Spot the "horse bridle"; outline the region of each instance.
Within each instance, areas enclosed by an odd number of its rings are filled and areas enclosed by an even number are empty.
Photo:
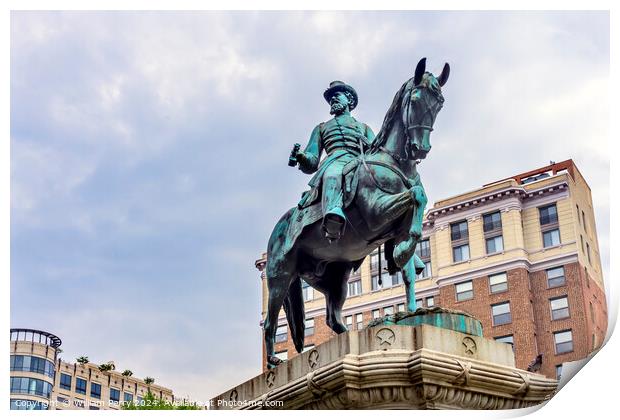
[[[406,123],[402,124],[408,128],[405,131],[406,140],[405,157],[400,156],[387,150],[384,146],[379,146],[378,149],[392,157],[399,165],[401,161],[409,160],[411,143],[411,138],[409,134],[409,130],[419,128],[426,129],[433,131],[432,125],[419,124],[408,126],[407,125],[411,111],[412,96],[416,89],[431,89],[424,85],[420,84],[411,88],[409,92],[409,96],[405,111],[406,117]],[[407,188],[411,188],[412,184],[400,168],[389,165],[379,161],[366,161],[362,144],[361,139],[359,144],[362,163],[376,186],[384,192],[389,192],[382,188],[376,179],[372,170],[369,165],[373,165],[382,166],[394,172],[403,182]],[[434,109],[443,102],[439,100],[432,108],[428,101],[427,95],[423,95],[424,104],[426,109],[422,115],[421,121],[423,121],[427,114],[430,114],[431,124],[434,124],[434,116],[439,112]],[[418,159],[416,163],[421,162]]]
[[[428,100],[428,95],[422,95],[425,109],[419,121],[424,121],[428,113],[431,121],[431,125],[421,124],[408,126],[411,110],[413,93],[419,89],[430,89],[429,87],[422,84],[410,88],[410,90],[406,108],[406,120],[404,126],[406,126],[405,133],[407,147],[404,149],[408,158],[410,152],[411,142],[411,138],[408,132],[413,129],[425,129],[432,133],[433,130],[434,120],[438,112],[435,108],[441,104],[441,101],[437,101],[436,105],[432,107]]]

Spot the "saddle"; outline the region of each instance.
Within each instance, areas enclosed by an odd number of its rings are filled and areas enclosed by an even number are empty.
[[[285,243],[283,251],[284,254],[288,253],[305,227],[310,225],[318,221],[323,218],[321,200],[322,182],[318,181],[311,189],[304,192],[300,201],[297,207],[293,208],[289,217],[289,222],[286,236],[288,239]],[[344,209],[350,206],[355,196],[359,178],[360,159],[354,159],[343,168],[343,199]]]
[[[343,210],[347,208],[352,202],[356,192],[359,178],[358,171],[360,167],[361,159],[358,158],[351,161],[345,165],[342,172],[343,180]],[[320,179],[311,189],[304,192],[298,205],[298,209],[305,209],[319,202],[321,198],[322,182]]]

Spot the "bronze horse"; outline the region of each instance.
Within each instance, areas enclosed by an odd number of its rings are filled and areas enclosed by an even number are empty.
[[[268,242],[266,271],[269,294],[268,307],[264,325],[268,369],[282,362],[273,352],[279,312],[283,305],[296,350],[301,354],[304,346],[305,315],[301,279],[325,295],[326,303],[326,323],[336,334],[347,331],[341,313],[347,294],[347,282],[352,269],[357,269],[367,255],[384,243],[391,274],[401,271],[406,289],[407,311],[415,311],[415,276],[423,267],[416,263],[415,247],[422,234],[423,213],[427,200],[416,166],[431,151],[430,136],[436,116],[444,103],[441,89],[448,79],[450,68],[447,62],[438,78],[425,70],[425,58],[418,63],[413,77],[404,83],[397,93],[386,115],[381,129],[371,147],[360,156],[356,187],[351,193],[353,197],[348,207],[346,233],[339,241],[331,243],[326,239],[319,221],[303,226],[298,236],[291,237],[291,225],[302,219],[301,209],[292,208],[276,224]]]

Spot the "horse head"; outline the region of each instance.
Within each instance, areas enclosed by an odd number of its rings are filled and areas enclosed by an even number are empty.
[[[443,105],[444,99],[442,93],[442,88],[448,80],[450,69],[450,65],[446,62],[441,73],[438,77],[426,71],[426,58],[422,58],[416,66],[414,77],[405,83],[405,87],[402,97],[401,115],[406,139],[405,147],[407,156],[411,159],[424,159],[431,149],[430,136],[436,117]]]
[[[381,150],[388,153],[398,161],[424,159],[431,149],[430,136],[437,115],[443,105],[444,100],[441,90],[447,81],[450,73],[450,66],[446,63],[441,74],[437,77],[426,71],[426,59],[422,58],[417,65],[414,76],[405,82],[397,92],[391,105],[387,112],[381,129],[374,140],[371,153]]]

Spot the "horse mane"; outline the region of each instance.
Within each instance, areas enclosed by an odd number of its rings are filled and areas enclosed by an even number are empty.
[[[409,85],[412,84],[412,79],[408,79],[397,92],[386,114],[381,128],[379,132],[376,136],[371,146],[370,151],[375,152],[382,146],[384,145],[388,138],[388,134],[392,128],[395,120],[401,108],[402,98],[406,91],[410,89]]]

